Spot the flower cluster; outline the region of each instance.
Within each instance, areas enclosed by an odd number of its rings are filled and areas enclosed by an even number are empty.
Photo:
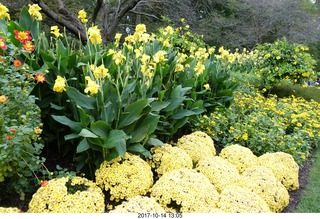
[[[85,178],[75,176],[73,177],[68,177],[56,178],[51,180],[44,184],[34,193],[30,202],[28,212],[33,213],[101,213],[105,213],[105,204],[104,195],[101,189],[93,182]]]
[[[1,3],[0,4],[0,19],[5,19],[10,20],[10,14],[7,12],[9,12],[8,8]]]
[[[40,6],[37,4],[30,5],[30,4],[28,5],[29,7],[28,11],[31,16],[32,17],[36,19],[38,21],[42,21],[42,14],[39,12],[42,10]]]
[[[95,174],[96,178],[96,183],[102,188],[106,191],[110,192],[110,200],[118,202],[121,200],[127,199],[139,195],[145,195],[149,190],[153,184],[153,174],[151,168],[148,163],[138,156],[128,153],[126,153],[124,158],[118,157],[110,161],[105,161],[101,164],[100,168],[96,170]]]
[[[269,168],[273,172],[275,176],[285,187],[288,191],[290,191],[295,190],[299,188],[299,167],[298,165],[290,154],[282,152],[276,152],[274,153],[267,153],[260,156],[258,158],[257,164]]]
[[[218,203],[217,204],[220,209],[225,212],[232,213],[271,213],[271,212],[267,203],[258,195],[247,188],[235,185],[230,185],[223,190],[220,195],[220,199]]]
[[[219,199],[219,194],[206,176],[200,173],[193,169],[182,168],[180,169],[165,173],[160,178],[154,185],[151,190],[151,197],[154,197],[163,207],[167,212],[176,212],[178,209],[180,212],[191,213],[206,213],[210,212],[211,208],[215,208],[217,203]]]
[[[211,137],[204,132],[200,131],[196,131],[190,134],[186,135],[185,135],[178,139],[176,146],[186,151],[192,159],[193,160],[194,164],[198,163],[200,160],[211,156],[211,157],[216,155],[216,150],[214,146],[214,143]],[[198,146],[201,145],[201,147]]]
[[[235,98],[234,102],[228,111],[211,113],[210,115],[201,117],[197,130],[203,130],[216,141],[224,145],[236,143],[250,148],[253,153],[257,155],[261,155],[267,152],[271,152],[282,151],[293,155],[296,162],[303,163],[310,153],[310,149],[316,146],[320,140],[320,127],[317,121],[320,121],[320,104],[314,101],[306,101],[305,99],[292,96],[284,98],[279,98],[271,94],[267,98],[255,90],[248,93],[240,90],[235,93]]]
[[[165,144],[164,146],[156,146],[151,149],[152,158],[151,156],[147,161],[151,167],[156,171],[158,177],[162,176],[165,173],[174,170],[182,168],[187,168],[191,169],[193,168],[193,164],[192,160],[188,154],[182,149],[177,147],[174,147],[169,144]]]
[[[246,169],[243,173],[240,180],[235,184],[237,185],[248,188],[253,192],[257,194],[267,203],[269,207],[272,212],[281,212],[289,203],[289,195],[288,191],[274,175],[272,171],[266,167],[260,166],[254,166]]]
[[[164,209],[154,198],[145,196],[138,196],[130,198],[126,201],[123,201],[121,204],[116,206],[115,209],[112,210],[108,213],[140,213],[144,212],[161,213],[165,213]]]
[[[0,213],[22,213],[22,211],[16,207],[0,207]]]
[[[235,165],[239,172],[240,173],[244,173],[245,169],[249,167],[257,164],[257,156],[253,154],[251,150],[250,149],[245,147],[238,144],[232,144],[222,149],[219,155],[221,157],[228,160],[228,161],[234,165]]]
[[[237,168],[231,163],[227,160],[223,158],[218,156],[213,156],[215,157],[211,157],[205,158],[199,161],[196,168],[198,170],[206,176],[207,176],[211,183],[214,185],[218,192],[220,192],[227,186],[235,183],[239,180],[240,176],[240,175]]]

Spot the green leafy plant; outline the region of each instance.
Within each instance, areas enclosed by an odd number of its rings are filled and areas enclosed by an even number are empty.
[[[0,55],[0,114],[0,182],[6,184],[9,191],[12,191],[20,194],[20,198],[23,199],[26,192],[31,192],[36,185],[40,183],[40,177],[47,175],[48,171],[44,165],[45,159],[40,156],[43,148],[43,144],[40,135],[42,131],[41,114],[39,107],[35,103],[36,97],[30,94],[37,83],[42,83],[46,80],[42,70],[36,71],[32,68],[33,50],[34,50],[32,38],[29,31],[22,30],[17,22],[5,20],[0,20],[0,38],[1,42]],[[21,19],[20,23],[22,26],[23,22]]]
[[[267,43],[256,46],[255,51],[258,57],[257,62],[256,69],[257,69],[256,73],[260,76],[261,85],[268,89],[269,89],[280,82],[284,80],[288,80],[294,83],[302,84],[308,80],[316,78],[315,69],[316,61],[312,57],[309,52],[309,48],[305,45],[293,43],[289,43],[284,37],[283,39],[275,41],[274,43]]]

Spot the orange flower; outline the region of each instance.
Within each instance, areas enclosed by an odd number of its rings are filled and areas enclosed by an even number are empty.
[[[37,128],[33,131],[37,134],[41,134],[42,133],[42,129],[38,128]]]
[[[14,30],[15,35],[15,39],[19,40],[22,43],[24,43],[32,39],[32,37],[30,35],[30,31],[22,31]]]
[[[7,44],[6,46],[4,38],[0,36],[0,48],[4,50],[7,48]]]
[[[8,140],[12,140],[12,136],[6,136],[7,141]]]
[[[5,103],[7,101],[7,97],[5,95],[1,95],[0,98],[0,103]]]
[[[46,78],[43,74],[39,73],[35,75],[35,78],[38,83],[44,83],[46,80]]]
[[[12,133],[16,133],[16,129],[15,128],[11,128],[10,131]]]
[[[35,51],[34,50],[35,47],[31,41],[26,41],[23,45],[24,50],[25,50],[29,52]]]
[[[14,60],[13,63],[14,66],[18,68],[18,66],[19,68],[22,64],[20,60]]]
[[[42,186],[40,187],[46,187],[44,186],[48,185],[49,181],[48,180],[44,180],[40,185]]]

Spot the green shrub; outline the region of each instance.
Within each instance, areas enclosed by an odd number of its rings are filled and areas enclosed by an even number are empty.
[[[35,103],[36,97],[29,94],[37,83],[44,83],[45,77],[41,71],[33,71],[32,67],[28,64],[28,57],[33,57],[33,42],[29,32],[25,32],[15,29],[19,25],[12,21],[10,23],[6,20],[0,20],[0,39],[1,43],[0,52],[0,139],[0,183],[6,183],[8,191],[19,193],[22,200],[24,197],[24,193],[33,191],[35,186],[40,183],[39,177],[47,173],[44,166],[45,159],[40,156],[43,146],[40,136],[42,131],[41,114],[39,107]]]

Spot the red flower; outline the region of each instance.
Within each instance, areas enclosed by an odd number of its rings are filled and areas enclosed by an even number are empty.
[[[48,185],[49,181],[48,180],[44,180],[40,185],[42,186],[40,187],[46,187],[44,186]]]
[[[22,64],[20,60],[14,60],[13,63],[14,66],[18,68],[18,66],[19,68]]]
[[[12,136],[6,136],[6,140],[12,140]]]
[[[12,133],[16,133],[16,129],[15,128],[11,128],[10,131]]]
[[[27,50],[25,51],[30,52],[34,51],[35,46],[33,44],[31,41],[26,41],[23,45],[24,50]]]
[[[35,78],[38,83],[44,83],[46,80],[46,78],[43,74],[39,73],[35,75]]]
[[[4,38],[0,36],[0,48],[4,50],[7,48],[7,44],[6,46]]]
[[[14,30],[15,35],[15,39],[19,40],[22,43],[26,42],[32,39],[32,37],[30,35],[30,31],[22,31]]]

